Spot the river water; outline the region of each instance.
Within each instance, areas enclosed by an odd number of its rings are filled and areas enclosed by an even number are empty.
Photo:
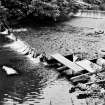
[[[36,73],[34,76],[35,71],[33,74],[34,75],[25,75],[10,77],[8,77],[8,80],[4,80],[4,81],[0,83],[1,87],[2,85],[0,94],[1,98],[1,105],[50,105],[51,102],[52,104],[53,105],[58,105],[56,104],[64,105],[64,102],[68,103],[65,105],[69,105],[68,100],[66,98],[69,87],[67,86],[68,82],[67,84],[64,80],[57,80],[53,78],[54,79],[51,83],[51,80],[48,84],[47,82],[49,81],[42,79],[46,79],[46,76],[40,77],[42,76],[36,76]],[[63,100],[60,99],[64,98],[63,99]]]
[[[1,69],[0,78],[0,105],[65,105],[69,105],[69,104],[71,100],[67,98],[70,98],[69,89],[70,89],[70,85],[68,81],[66,79],[62,78],[62,79],[57,77],[60,75],[53,69],[46,68],[41,64],[35,64],[30,60],[26,58],[26,56],[19,54],[19,53],[12,50],[8,47],[6,48],[2,48],[4,47],[0,46],[0,65],[3,65],[14,68],[16,70],[18,70],[18,74],[16,75],[6,75],[6,72]],[[2,43],[1,44],[2,46]]]
[[[55,70],[50,68],[50,69],[45,67],[41,64],[38,64],[38,65],[34,63],[23,55],[20,54],[14,51],[9,48],[5,48],[5,50],[2,46],[3,44],[0,40],[0,65],[4,65],[10,67],[11,67],[18,71],[18,75],[7,76],[5,72],[1,70],[0,77],[0,105],[86,105],[86,100],[81,100],[77,101],[76,97],[76,94],[70,94],[69,92],[70,87],[71,89],[71,84],[64,78],[59,78],[59,73]],[[32,33],[32,30],[27,33],[21,33],[20,36],[32,46],[38,49],[43,49],[50,53],[58,51],[70,52],[72,51],[74,36],[70,33],[80,32],[76,29],[71,27],[71,25],[80,27],[85,26],[83,27],[97,28],[97,24],[93,24],[95,23],[101,23],[105,20],[97,20],[100,22],[98,22],[94,19],[87,19],[87,21],[86,22],[86,18],[76,18],[67,22],[63,23],[67,25],[67,26],[62,27],[62,26],[47,28],[49,27],[43,27],[39,30],[35,29],[35,32]],[[87,46],[84,46],[84,50],[85,48]],[[82,46],[80,45],[76,44],[79,46]],[[53,45],[55,45],[54,47],[53,49]],[[83,42],[86,43],[86,41]]]

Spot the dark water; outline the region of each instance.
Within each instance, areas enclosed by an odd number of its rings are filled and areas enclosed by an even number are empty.
[[[9,49],[11,48],[3,48],[1,45],[0,50],[0,66],[4,65],[10,67],[11,67],[18,71],[19,74],[17,75],[7,76],[5,72],[1,69],[0,74],[0,105],[57,105],[59,102],[59,105],[64,105],[65,101],[67,104],[65,105],[69,105],[68,99],[67,96],[69,97],[69,92],[68,94],[69,89],[68,82],[64,79],[58,79],[58,75],[59,75],[55,70],[46,68],[41,64],[35,64],[24,56],[12,50]]]

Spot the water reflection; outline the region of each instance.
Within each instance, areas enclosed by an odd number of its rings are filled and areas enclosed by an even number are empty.
[[[35,71],[29,73],[25,73],[21,75],[7,76],[5,76],[5,81],[4,79],[1,83],[0,81],[0,86],[1,92],[0,90],[1,99],[1,103],[9,105],[7,104],[11,103],[10,105],[13,103],[16,103],[21,104],[25,102],[32,102],[36,103],[39,102],[40,104],[40,100],[43,99],[44,99],[43,94],[43,89],[45,89],[47,85],[48,86],[51,81],[56,79],[57,75],[56,75],[52,72],[53,73],[49,72],[51,73],[45,72],[47,71],[43,69],[43,70],[42,72],[42,68],[38,68],[34,70]]]
[[[48,86],[48,85],[52,80],[56,80],[58,74],[54,71],[50,69],[46,68],[41,64],[36,64],[32,61],[28,59],[25,55],[20,54],[17,52],[11,49],[9,48],[11,47],[6,47],[0,46],[0,80],[0,105],[3,104],[9,105],[16,104],[21,104],[25,102],[29,102],[40,103],[40,100],[45,98],[42,96],[43,92],[42,90]],[[5,66],[11,67],[18,71],[19,74],[17,75],[7,76],[5,70],[4,72],[2,68],[3,64]],[[7,42],[6,44],[8,44]],[[37,100],[39,101],[36,101]]]
[[[70,105],[69,104],[68,100],[65,99],[65,102],[64,99],[63,100],[64,96],[66,98],[70,87],[69,86],[67,81],[63,80],[64,81],[59,81],[58,79],[58,75],[59,75],[55,70],[46,68],[42,65],[44,64],[36,64],[30,60],[24,55],[22,55],[14,51],[9,48],[3,48],[1,45],[0,48],[0,87],[0,105],[51,105],[49,104],[55,105],[58,105],[56,104],[57,103],[61,102],[60,105],[64,105],[64,103],[67,102],[66,105]],[[7,76],[5,72],[2,69],[3,64],[5,66],[11,67],[18,71],[19,74],[17,75]],[[55,101],[55,104],[54,104],[51,103]],[[69,94],[68,95],[69,97]]]

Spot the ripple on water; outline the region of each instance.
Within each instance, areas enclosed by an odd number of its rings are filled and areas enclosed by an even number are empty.
[[[53,81],[55,81],[57,78],[58,73],[57,75],[57,73],[51,70],[47,70],[47,69],[42,67],[40,68],[41,67],[38,68],[33,71],[31,71],[27,73],[25,73],[21,75],[6,77],[8,78],[8,82],[9,86],[8,86],[5,91],[4,89],[3,97],[1,102],[6,105],[17,104],[28,105],[32,103],[40,103],[40,100],[44,100],[45,99],[43,90]]]
[[[0,59],[1,63],[0,64],[1,65],[5,64],[9,66],[10,65],[17,70],[18,70],[23,73],[21,75],[7,76],[5,74],[5,79],[2,81],[1,79],[0,86],[0,96],[2,96],[0,100],[1,103],[0,104],[9,105],[45,105],[49,105],[50,103],[54,103],[51,105],[56,105],[59,103],[61,104],[59,105],[64,105],[64,103],[68,103],[65,105],[69,105],[68,98],[66,97],[70,95],[69,94],[68,92],[70,87],[69,86],[67,81],[65,80],[60,80],[56,77],[58,77],[58,73],[53,70],[49,69],[43,67],[43,65],[37,65],[37,66],[28,59],[25,58],[25,56],[19,54],[9,49],[0,49]],[[8,62],[4,62],[7,61],[7,57],[8,58]],[[4,61],[3,63],[2,61],[3,59]],[[3,75],[2,77],[4,77]]]

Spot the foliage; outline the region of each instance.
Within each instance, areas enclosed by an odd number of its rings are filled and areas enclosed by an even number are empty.
[[[92,5],[92,9],[97,9],[97,6],[99,10],[104,10],[105,12],[105,0],[83,0],[83,1],[88,3]]]
[[[19,20],[24,18],[30,15],[37,16],[38,16],[38,18],[46,17],[50,17],[54,19],[55,21],[58,17],[63,16],[67,16],[72,10],[73,12],[73,0],[0,0],[2,6],[7,9],[9,13],[8,18],[8,19],[12,19],[12,20],[14,19]]]
[[[49,17],[53,19],[54,20],[60,19],[63,16],[67,16],[70,12],[74,12],[78,10],[79,9],[83,8],[84,10],[84,6],[80,4],[80,5],[77,3],[75,3],[79,0],[75,1],[77,0],[0,0],[1,4],[0,2],[0,16],[1,16],[3,20],[14,20],[18,21],[19,20],[27,17],[31,15],[32,16],[37,17],[42,19],[43,18]],[[101,10],[105,10],[105,6],[103,5],[105,5],[104,0],[82,0],[85,2],[92,5],[92,9],[95,9],[99,7]]]
[[[90,4],[94,4],[98,5],[102,3],[104,0],[84,0],[82,1],[86,2]]]
[[[7,16],[9,16],[9,12],[8,11],[5,7],[1,5],[1,1],[0,4],[0,31],[1,29],[2,24],[3,24],[7,27],[6,23],[7,24],[8,23],[7,20]]]
[[[0,20],[2,20],[6,19],[6,15],[7,9],[2,6],[0,2]]]
[[[105,11],[105,3],[101,3],[103,4],[100,4],[100,10],[101,10]]]

